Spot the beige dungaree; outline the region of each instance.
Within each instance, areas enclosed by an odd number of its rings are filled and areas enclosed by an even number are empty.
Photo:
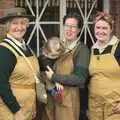
[[[3,46],[7,47],[8,49],[12,51],[15,55],[17,59],[17,63],[15,67],[13,72],[12,73],[9,81],[11,86],[12,91],[14,95],[19,103],[25,116],[25,120],[32,120],[32,119],[35,115],[36,107],[35,109],[36,103],[36,99],[35,86],[35,82],[34,75],[32,71],[30,66],[27,63],[24,57],[23,56],[19,56],[14,50],[13,48],[8,45],[7,45],[3,43]],[[12,113],[11,112],[1,99],[0,100],[0,120],[15,120],[15,115]],[[26,58],[29,59],[29,60],[35,71],[34,71],[36,75],[39,71],[39,67],[37,58],[35,56],[31,56]],[[9,60],[8,61],[9,63]]]
[[[117,42],[112,48],[112,49],[111,53],[100,55],[101,56],[91,54],[91,60],[89,69],[90,69],[91,78],[89,88],[89,114],[90,120],[120,120],[120,114],[115,114],[113,109],[116,104],[116,103],[120,98],[120,67],[116,60],[115,61],[114,53],[118,44]]]
[[[70,86],[71,87],[67,86],[64,86],[64,89],[62,93],[63,97],[63,101],[62,104],[58,104],[54,102],[53,109],[51,106],[50,108],[49,102],[47,106],[46,104],[46,110],[47,116],[48,118],[42,120],[79,120],[80,108],[80,97],[79,88]],[[59,59],[56,63],[56,68],[55,66],[56,73],[58,73],[62,75],[68,75],[72,73],[74,65],[73,67],[73,57],[74,49],[73,51],[66,54]],[[44,115],[43,119],[45,117]]]

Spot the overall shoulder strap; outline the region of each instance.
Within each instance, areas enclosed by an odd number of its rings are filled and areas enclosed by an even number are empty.
[[[17,57],[19,56],[18,52],[11,46],[5,42],[1,42],[0,45],[3,46],[8,49]]]
[[[25,56],[22,50],[12,41],[8,39],[4,39],[6,43],[7,41],[20,55]]]
[[[14,46],[14,47],[24,58],[27,63],[30,67],[33,73],[37,83],[38,82],[40,81],[38,80],[36,75],[34,71],[34,69],[30,61],[29,62],[29,58],[28,60],[27,58],[23,52],[22,50],[21,52],[21,50],[15,43],[8,39],[4,39],[7,41],[13,46]],[[31,52],[33,51],[31,50],[30,48]]]
[[[113,45],[112,49],[111,54],[114,54],[118,45],[120,41],[120,40],[118,40],[115,45]]]

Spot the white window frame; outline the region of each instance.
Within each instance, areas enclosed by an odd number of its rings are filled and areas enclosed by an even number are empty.
[[[27,44],[31,44],[30,43],[34,34],[36,34],[37,38],[36,40],[37,42],[37,46],[36,44],[37,48],[37,56],[39,56],[40,52],[40,48],[39,44],[40,40],[39,41],[40,34],[41,34],[44,40],[47,41],[47,38],[41,26],[41,25],[45,24],[43,25],[59,25],[60,27],[60,34],[59,32],[60,39],[63,39],[63,27],[62,22],[63,24],[63,18],[65,14],[66,16],[67,10],[67,4],[67,0],[58,0],[60,5],[59,4],[59,9],[60,13],[59,14],[59,19],[60,17],[59,21],[41,21],[41,19],[47,7],[47,6],[51,0],[44,0],[44,5],[41,11],[39,9],[39,5],[40,5],[42,0],[34,0],[34,3],[36,7],[36,11],[34,12],[32,7],[33,1],[31,0],[25,0],[25,6],[28,7],[32,15],[36,17],[36,20],[29,23],[33,25],[34,25],[34,26],[28,39]],[[81,29],[81,32],[79,37],[80,39],[83,34],[84,34],[84,44],[87,44],[87,35],[88,33],[92,42],[93,45],[95,42],[91,31],[89,27],[89,25],[93,24],[93,22],[91,21],[89,21],[90,16],[94,7],[95,7],[96,3],[99,0],[92,0],[93,2],[89,11],[88,13],[87,11],[88,1],[92,1],[90,0],[80,0],[84,2],[84,14],[81,7],[79,3],[79,0],[71,0],[74,1],[77,7],[78,8],[83,20],[83,25]],[[105,9],[108,10],[109,6],[108,7],[109,0],[103,0],[103,4],[104,8]],[[22,1],[24,0],[20,0],[21,2],[20,1],[21,7],[23,3]],[[107,5],[107,9],[106,8]]]

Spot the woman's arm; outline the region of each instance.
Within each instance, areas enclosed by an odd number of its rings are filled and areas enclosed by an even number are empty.
[[[115,52],[115,55],[114,55],[118,64],[120,65],[120,42],[119,42]]]
[[[2,99],[7,106],[11,111],[12,113],[16,113],[20,108],[20,106],[12,92],[11,87],[9,83],[9,79],[12,72],[13,71],[16,64],[16,58],[8,49],[1,46],[0,49],[0,95]]]
[[[88,70],[90,55],[88,48],[84,45],[83,44],[81,45],[77,48],[77,50],[73,59],[74,64],[74,68],[73,72],[69,75],[60,75],[56,73],[53,73],[52,77],[51,78],[52,81],[55,82],[59,82],[60,84],[67,85],[76,86],[82,88],[84,87],[85,81],[87,79],[88,75]]]

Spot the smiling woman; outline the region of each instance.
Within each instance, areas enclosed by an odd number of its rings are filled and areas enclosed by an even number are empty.
[[[111,16],[107,14],[102,12],[98,12],[96,15],[96,17],[94,21],[94,26],[95,36],[98,41],[99,39],[100,44],[103,44],[103,46],[107,44],[111,37],[112,31],[113,33],[113,28],[114,22],[112,16]]]
[[[7,22],[7,30],[8,34],[12,35],[14,38],[19,39],[23,39],[24,33],[25,35],[27,28],[26,30],[27,26],[28,28],[29,22],[28,18],[15,18],[11,20],[8,21],[10,22]]]
[[[26,11],[22,8],[11,8],[6,10],[5,11],[5,15],[1,17],[0,18],[0,23],[5,23],[7,27],[7,32],[6,36],[0,44],[0,75],[1,73],[0,80],[0,120],[32,120],[35,116],[36,96],[35,89],[35,85],[36,79],[35,79],[39,73],[39,65],[36,57],[34,53],[29,46],[26,45],[24,40],[24,36],[27,30],[27,29],[31,16],[27,15],[26,16]]]
[[[68,15],[64,16],[63,20],[64,30],[64,41],[63,39],[65,51],[62,52],[62,56],[59,57],[56,62],[54,66],[53,71],[50,67],[46,72],[46,74],[48,78],[47,80],[51,81],[54,83],[58,83],[63,86],[64,89],[61,91],[62,95],[62,99],[61,103],[58,103],[52,100],[52,102],[47,104],[45,107],[46,107],[43,118],[43,120],[79,120],[80,110],[80,93],[79,88],[83,88],[85,84],[85,81],[88,76],[89,55],[89,51],[87,47],[81,42],[79,40],[78,35],[80,31],[80,29],[81,23],[79,14],[75,13],[69,13]]]
[[[91,79],[90,78],[89,93],[89,119],[92,120],[118,120],[120,115],[120,76],[119,78],[120,72],[120,41],[114,34],[113,36],[113,29],[114,21],[112,16],[106,13],[100,12],[96,15],[94,22],[94,29],[95,37],[97,41],[96,42],[93,46],[91,52],[91,58],[89,68]]]

